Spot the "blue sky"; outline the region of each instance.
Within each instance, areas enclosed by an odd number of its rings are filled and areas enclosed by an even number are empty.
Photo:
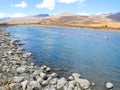
[[[88,14],[92,14],[108,12],[112,13],[116,12],[120,12],[120,0],[0,0],[0,18],[3,17],[7,17],[9,16],[14,17],[18,17],[28,15],[45,14],[46,14],[46,13],[51,15],[56,14],[67,12],[77,13]]]

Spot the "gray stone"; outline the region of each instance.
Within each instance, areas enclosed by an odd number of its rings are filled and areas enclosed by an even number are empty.
[[[43,79],[39,77],[38,79],[37,77],[37,82],[42,83],[43,81]]]
[[[74,82],[76,81],[69,81],[69,87],[74,88],[76,83]]]
[[[51,69],[48,67],[46,68],[46,72],[50,72]]]
[[[89,88],[91,84],[90,83],[87,79],[85,79],[75,78],[75,81],[79,83],[82,88],[87,89]]]
[[[72,76],[75,78],[80,78],[81,76],[81,75],[77,73],[73,73]]]
[[[108,89],[112,89],[114,85],[110,82],[107,82],[106,85],[107,90]]]
[[[57,83],[57,89],[61,89],[65,87],[63,86],[65,86],[67,82],[65,78],[63,77],[64,78],[60,78]]]
[[[18,67],[17,70],[18,73],[24,73],[26,70],[26,68],[24,67]]]
[[[41,90],[41,86],[39,82],[35,81],[31,81],[30,84],[32,87],[38,89],[36,90]]]
[[[50,83],[53,85],[57,84],[58,79],[56,78],[52,78],[54,79],[50,80]]]
[[[74,80],[73,76],[69,76],[68,79],[70,81]]]
[[[41,71],[40,76],[43,80],[46,76],[46,74],[42,72]]]
[[[42,84],[43,86],[47,86],[48,85],[48,81],[46,80],[42,82]]]
[[[52,73],[51,75],[53,78],[57,77],[57,74],[56,73]]]
[[[21,81],[22,89],[25,90],[26,90],[27,84],[30,82],[26,80],[22,82]]]
[[[35,70],[33,74],[33,76],[39,75],[42,71],[40,70]]]
[[[20,82],[24,80],[24,76],[17,76],[19,77],[15,76],[14,78],[14,82]]]
[[[22,57],[26,58],[30,57],[32,54],[30,53],[26,53],[22,55],[24,56]]]

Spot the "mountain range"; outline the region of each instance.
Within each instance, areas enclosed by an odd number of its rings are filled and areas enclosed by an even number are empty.
[[[93,15],[85,15],[70,13],[65,13],[56,15],[52,15],[50,16],[47,14],[40,14],[32,16],[29,16],[17,18],[12,18],[0,19],[1,22],[0,23],[1,24],[19,25],[20,24],[32,24],[47,25],[63,26],[76,27],[86,27],[90,28],[88,27],[93,28],[111,28],[120,29],[120,12],[116,13],[107,13],[101,14],[97,15],[99,14]]]

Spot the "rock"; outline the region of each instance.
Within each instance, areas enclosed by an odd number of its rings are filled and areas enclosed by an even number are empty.
[[[26,90],[27,85],[29,81],[25,80],[26,81],[21,82],[22,88],[24,90]]]
[[[79,83],[82,88],[87,89],[89,88],[91,84],[90,83],[87,79],[85,79],[75,78],[75,81]]]
[[[2,80],[1,82],[0,80],[0,86],[4,85],[3,84]]]
[[[37,77],[37,82],[39,82],[41,84],[43,81],[43,79],[39,77],[38,79]]]
[[[46,79],[49,81],[54,78],[51,76],[50,76]]]
[[[11,50],[7,52],[8,55],[12,55],[13,54],[12,50]]]
[[[47,67],[48,66],[44,65],[41,67],[41,70],[45,70]]]
[[[24,56],[22,57],[26,58],[30,57],[32,54],[30,53],[26,53],[22,55]]]
[[[17,76],[19,77],[15,76],[14,78],[14,82],[20,82],[24,80],[24,76]]]
[[[33,76],[39,75],[42,71],[40,70],[35,70],[33,74]]]
[[[34,66],[35,64],[36,63],[31,63],[31,66]]]
[[[69,76],[68,79],[70,81],[74,80],[73,76]]]
[[[54,79],[50,80],[50,83],[53,85],[57,84],[58,79],[56,78],[52,78]]]
[[[43,86],[47,86],[48,85],[48,81],[46,80],[42,82],[42,84]]]
[[[46,78],[46,74],[42,72],[41,71],[40,76],[43,80],[44,79]]]
[[[16,86],[16,83],[10,83],[9,86],[11,89]]]
[[[107,90],[108,89],[112,89],[113,88],[113,84],[111,82],[107,82],[106,85]]]
[[[35,90],[41,90],[41,84],[40,86],[39,82],[35,81],[31,81],[30,84]]]
[[[62,89],[65,90],[63,89],[67,82],[65,78],[64,77],[60,79],[59,79],[57,83],[57,89]]]
[[[5,86],[5,90],[11,90],[9,86],[7,86],[9,85]]]
[[[80,78],[81,76],[81,75],[77,73],[73,73],[72,76],[75,78]]]
[[[48,67],[46,68],[46,72],[50,72],[51,69]]]
[[[57,74],[56,73],[52,73],[51,75],[53,78],[57,77]]]
[[[26,69],[25,67],[18,67],[17,70],[18,73],[25,73]]]
[[[34,69],[34,66],[28,66],[29,69]]]
[[[76,81],[69,81],[69,87],[74,88],[76,83],[74,82]]]
[[[34,90],[34,87],[30,86],[32,85],[27,85],[27,90]]]
[[[12,39],[10,43],[12,45],[14,45],[20,41],[17,39]]]

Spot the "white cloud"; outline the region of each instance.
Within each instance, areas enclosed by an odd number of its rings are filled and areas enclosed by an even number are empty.
[[[43,0],[43,2],[36,5],[37,8],[47,8],[49,10],[54,10],[56,2],[61,3],[69,4],[72,3],[78,3],[78,4],[80,7],[85,0]]]
[[[26,8],[28,4],[24,1],[20,1],[22,2],[18,4],[14,4],[14,6],[12,3],[11,7],[17,7]]]
[[[27,15],[20,13],[16,13],[9,16],[13,18],[21,17],[25,17]]]
[[[82,15],[89,16],[91,14],[85,13],[77,13],[78,15]]]
[[[2,18],[6,17],[6,14],[1,12],[0,13],[0,18]]]
[[[83,0],[58,0],[59,2],[68,4],[78,2],[80,4],[85,1]]]
[[[11,14],[5,14],[7,13],[0,12],[0,18],[10,17],[14,18],[15,16],[15,18],[19,17],[23,17],[27,16],[27,15],[20,13],[16,13],[9,15]]]
[[[53,10],[55,6],[55,0],[43,0],[43,2],[39,4],[36,5],[37,8],[46,8],[50,10]]]

